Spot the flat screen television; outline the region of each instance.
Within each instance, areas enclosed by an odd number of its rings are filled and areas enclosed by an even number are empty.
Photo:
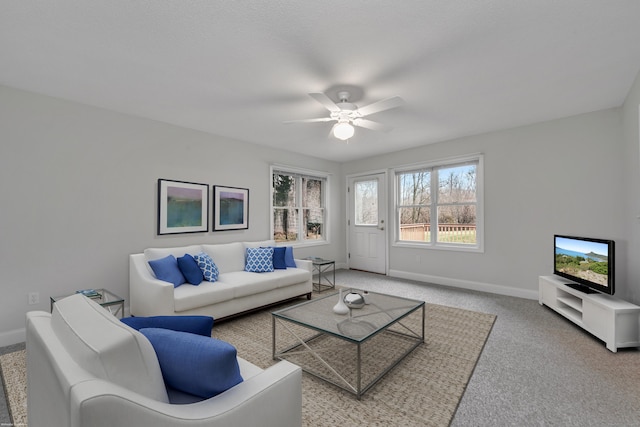
[[[566,285],[583,292],[588,293],[599,292],[614,295],[615,245],[613,240],[607,240],[582,237],[554,235],[554,274],[573,281]]]

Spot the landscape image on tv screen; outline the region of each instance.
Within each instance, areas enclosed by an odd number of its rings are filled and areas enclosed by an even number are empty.
[[[602,286],[609,286],[608,281],[609,264],[608,263],[608,245],[604,243],[586,241],[560,237],[557,236],[555,246],[555,267],[557,271],[598,284]]]

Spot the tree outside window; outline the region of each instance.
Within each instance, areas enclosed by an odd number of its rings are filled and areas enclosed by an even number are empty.
[[[316,241],[325,239],[325,218],[326,178],[312,176],[284,170],[274,170],[272,174],[273,196],[272,202],[273,220],[273,238],[278,242],[293,242]]]

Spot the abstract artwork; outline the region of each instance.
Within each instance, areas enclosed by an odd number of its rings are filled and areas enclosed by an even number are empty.
[[[213,186],[213,206],[214,210],[213,223],[213,231],[218,231],[244,229],[248,229],[249,189],[219,186]]]
[[[158,235],[166,234],[187,233],[204,232],[208,231],[208,206],[209,186],[204,184],[158,179]]]

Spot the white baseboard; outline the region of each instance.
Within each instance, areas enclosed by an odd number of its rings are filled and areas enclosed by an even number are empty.
[[[408,272],[396,270],[389,270],[389,276],[405,279],[431,283],[484,292],[535,300],[538,300],[538,290],[519,289],[498,285],[472,281],[429,275]]]
[[[26,338],[26,329],[24,328],[8,331],[0,333],[0,347],[3,347],[24,342],[25,342]]]

